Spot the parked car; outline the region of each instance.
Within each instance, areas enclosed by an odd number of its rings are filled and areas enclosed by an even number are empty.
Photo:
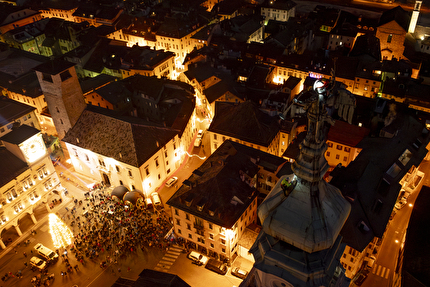
[[[178,178],[177,177],[173,177],[168,180],[167,181],[165,184],[166,187],[170,187],[172,186],[177,182]]]
[[[369,257],[369,258],[367,262],[367,267],[368,269],[372,269],[376,260],[377,259],[373,256]]]
[[[195,263],[199,265],[203,265],[207,263],[208,262],[208,258],[205,256],[195,251],[191,251],[188,255],[188,258],[195,262]]]
[[[399,197],[397,198],[401,198],[405,197],[407,200],[408,198],[409,197],[411,193],[403,189],[402,189],[399,194]]]
[[[248,272],[244,270],[239,268],[240,267],[236,267],[232,269],[231,274],[242,279],[246,278],[246,277],[248,273]]]
[[[199,130],[197,135],[198,136],[196,137],[201,139],[203,136],[203,130]]]
[[[47,262],[35,256],[34,256],[30,259],[30,263],[31,267],[40,270],[44,270],[46,267],[47,266]]]
[[[51,250],[40,243],[39,243],[34,246],[34,248],[38,254],[44,258],[49,261],[57,260],[59,256],[58,255],[57,253]]]
[[[228,267],[227,269],[227,264],[217,260],[213,259],[209,259],[205,267],[205,268],[215,272],[219,274],[224,275],[227,273]]]
[[[198,137],[197,137],[194,143],[194,147],[200,147],[201,143],[202,143],[202,139]]]
[[[355,278],[354,282],[357,286],[361,286],[363,282],[367,279],[368,273],[363,272],[361,273]]]
[[[407,198],[406,197],[402,197],[397,203],[396,201],[395,208],[399,210],[405,206],[407,202]]]
[[[160,197],[158,193],[159,192],[155,192],[151,194],[152,201],[155,207],[161,206],[162,205]]]

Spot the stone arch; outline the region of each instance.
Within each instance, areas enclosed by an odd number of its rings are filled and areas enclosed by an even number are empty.
[[[106,173],[103,172],[102,175],[103,180],[105,184],[105,185],[109,187],[111,184],[109,177]]]

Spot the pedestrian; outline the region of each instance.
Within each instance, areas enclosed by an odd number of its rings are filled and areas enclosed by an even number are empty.
[[[131,268],[129,266],[127,269],[127,272],[130,272]]]
[[[26,252],[23,252],[24,257],[28,257],[27,256]]]
[[[120,274],[121,272],[121,268],[119,266],[118,271]]]

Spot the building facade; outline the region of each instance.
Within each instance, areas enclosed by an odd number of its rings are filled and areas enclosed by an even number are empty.
[[[34,224],[38,222],[34,214],[34,208],[43,203],[49,213],[51,211],[49,201],[52,196],[54,191],[61,195],[62,188],[49,154],[46,148],[40,131],[33,127],[24,124],[15,128],[0,139],[3,145],[0,149],[0,156],[2,160],[0,164],[0,168],[2,175],[0,183],[0,232],[7,229],[14,227],[18,236],[22,236],[22,232],[19,226],[20,219],[29,216]],[[0,238],[0,247],[6,248],[4,241]]]

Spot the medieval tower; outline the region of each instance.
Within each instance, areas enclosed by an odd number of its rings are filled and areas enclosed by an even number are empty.
[[[60,140],[64,137],[66,133],[76,122],[83,111],[86,107],[86,105],[77,75],[73,63],[57,59],[57,60],[45,63],[36,67],[35,70],[49,110]]]

